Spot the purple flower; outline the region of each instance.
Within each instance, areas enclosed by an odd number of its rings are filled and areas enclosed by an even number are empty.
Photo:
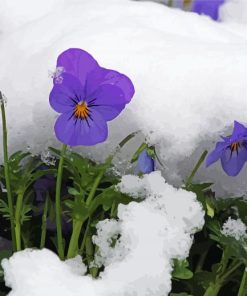
[[[105,141],[108,135],[107,121],[110,121],[117,117],[134,95],[134,87],[130,79],[126,76],[116,71],[107,69],[100,67],[96,60],[90,54],[83,50],[74,48],[75,49],[69,49],[60,54],[57,60],[57,69],[59,69],[59,75],[54,78],[54,85],[50,95],[50,104],[55,111],[62,114],[58,118],[55,125],[55,132],[58,139],[65,144],[72,146],[84,145],[89,146]]]
[[[194,0],[192,8],[192,11],[197,13],[200,14],[204,14],[210,16],[212,19],[217,20],[219,19],[219,7],[223,4],[225,0]]]
[[[154,171],[154,160],[148,153],[146,149],[144,149],[140,154],[138,158],[138,167],[140,171],[144,174],[148,174]]]
[[[66,217],[62,212],[61,220],[62,218],[62,231],[64,235],[67,235],[71,233],[72,229],[72,224],[69,220],[68,222],[68,217]],[[56,232],[56,224],[54,220],[49,217],[47,217],[47,224],[46,222],[47,230],[48,230],[52,232]]]
[[[46,194],[48,191],[54,189],[56,184],[55,177],[52,175],[47,174],[40,178],[35,181],[33,185],[34,190],[36,195],[36,199],[38,202],[42,202],[45,200]],[[39,168],[39,170],[45,170],[49,168],[45,165],[41,165]]]
[[[234,127],[232,135],[227,137],[222,137],[223,141],[217,143],[215,148],[208,156],[206,160],[206,165],[207,167],[213,163],[220,159],[223,169],[227,175],[232,176],[236,176],[241,170],[247,160],[247,128],[243,125],[236,121],[234,121]]]

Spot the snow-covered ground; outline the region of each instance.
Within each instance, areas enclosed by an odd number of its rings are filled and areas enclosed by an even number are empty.
[[[100,279],[94,281],[88,276],[82,276],[86,269],[78,257],[74,260],[67,262],[61,262],[55,254],[48,250],[27,250],[14,254],[9,260],[5,259],[1,262],[5,272],[6,284],[13,289],[9,296],[52,296],[56,295],[63,296],[163,296],[167,295],[171,288],[172,258],[186,259],[193,240],[193,234],[203,226],[204,221],[202,208],[197,201],[194,193],[176,189],[166,183],[159,171],[150,174],[141,179],[132,175],[125,175],[119,185],[120,190],[136,197],[137,192],[143,196],[144,200],[140,203],[132,202],[128,205],[120,205],[118,209],[119,220],[106,220],[99,223],[97,227],[98,234],[93,240],[99,247],[100,255],[96,261],[104,264],[106,270],[100,274]],[[115,238],[117,233],[121,235],[114,248],[111,245],[111,238]]]
[[[216,23],[207,17],[166,7],[158,3],[123,0],[50,0],[35,1],[29,0],[1,0],[0,5],[0,75],[1,89],[8,99],[9,146],[12,152],[30,146],[33,152],[38,153],[50,145],[58,145],[53,132],[53,125],[57,114],[49,107],[48,98],[52,82],[48,73],[54,71],[57,54],[70,47],[78,47],[91,52],[101,65],[118,70],[130,76],[136,86],[136,96],[119,118],[110,123],[110,135],[107,142],[89,149],[96,159],[103,159],[117,143],[130,132],[141,129],[143,134],[131,143],[122,158],[123,162],[128,162],[129,156],[145,137],[156,146],[161,157],[167,168],[162,172],[170,183],[178,185],[189,172],[199,156],[205,148],[212,149],[215,141],[235,119],[243,123],[247,123],[247,55],[246,0],[228,1],[222,9],[222,23]],[[237,178],[227,177],[217,164],[207,169],[202,168],[198,175],[199,180],[217,181],[218,194],[225,192],[239,194],[246,191],[245,179],[246,167]],[[121,169],[125,165],[121,161]],[[80,149],[89,152],[87,148]]]

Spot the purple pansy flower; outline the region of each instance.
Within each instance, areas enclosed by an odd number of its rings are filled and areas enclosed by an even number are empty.
[[[36,196],[36,201],[41,202],[42,202],[46,199],[45,198],[47,191],[54,189],[56,184],[55,177],[52,175],[47,174],[43,176],[35,181],[33,185],[33,188],[35,192]],[[39,168],[39,170],[44,170],[49,169],[49,167],[45,165],[41,165]]]
[[[200,14],[204,14],[210,16],[212,19],[217,20],[219,19],[219,7],[226,1],[224,0],[194,0],[192,8],[192,11],[197,13]]]
[[[140,171],[144,174],[148,174],[154,171],[154,159],[148,154],[147,149],[144,149],[140,154],[138,158],[138,167]]]
[[[130,79],[126,76],[116,71],[107,69],[100,67],[96,60],[88,53],[80,49],[73,48],[67,50],[60,54],[57,60],[57,69],[59,69],[59,77],[54,77],[54,85],[50,95],[50,104],[54,110],[61,114],[57,120],[55,126],[55,132],[58,139],[65,144],[72,146],[83,145],[90,146],[105,141],[108,135],[107,121],[110,121],[117,117],[134,95],[134,87]]]
[[[223,141],[217,143],[215,148],[208,156],[206,160],[206,165],[207,167],[213,163],[220,159],[223,169],[227,175],[232,176],[236,176],[241,170],[247,160],[247,128],[243,125],[236,121],[234,121],[234,127],[232,135],[227,137],[222,137]]]

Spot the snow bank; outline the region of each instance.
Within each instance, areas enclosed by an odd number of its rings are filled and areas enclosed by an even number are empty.
[[[4,259],[2,263],[5,273],[6,284],[13,289],[9,296],[41,296],[46,295],[75,296],[79,295],[92,296],[166,296],[171,288],[172,258],[183,259],[187,257],[193,240],[193,234],[203,226],[204,221],[202,207],[197,201],[193,193],[182,190],[178,190],[167,184],[159,172],[155,172],[140,179],[135,176],[124,176],[119,186],[123,192],[127,192],[134,195],[136,191],[141,192],[145,199],[140,203],[132,202],[128,205],[120,205],[118,209],[119,220],[104,220],[97,225],[98,232],[94,239],[95,243],[99,246],[99,253],[98,258],[106,267],[99,280],[93,280],[88,276],[82,276],[85,270],[84,266],[78,268],[78,257],[75,262],[70,260],[70,264],[61,262],[56,255],[47,250],[26,250],[15,254],[8,260]],[[121,234],[113,248],[111,244],[111,238],[117,238],[116,234]],[[130,179],[136,184],[136,188],[129,188],[128,183]]]
[[[119,118],[110,123],[110,136],[107,142],[89,150],[97,160],[104,158],[121,139],[131,132],[141,128],[143,136],[138,138],[140,142],[146,137],[151,143],[156,144],[159,153],[167,168],[163,173],[168,181],[178,185],[189,172],[203,149],[213,147],[215,140],[234,119],[247,124],[247,43],[246,26],[234,23],[238,15],[242,12],[242,23],[246,18],[246,5],[243,0],[235,1],[233,5],[242,5],[240,10],[222,16],[223,23],[216,23],[208,17],[166,7],[157,3],[123,0],[42,0],[32,1],[7,0],[1,1],[0,18],[1,25],[0,44],[0,75],[1,89],[8,98],[9,145],[12,151],[30,146],[35,154],[49,145],[57,144],[52,130],[56,115],[49,106],[48,97],[52,84],[47,71],[54,71],[57,54],[70,47],[80,47],[92,53],[101,65],[119,70],[132,78],[136,88],[136,96]],[[198,176],[199,180],[217,181],[219,193],[225,192],[242,195],[246,187],[244,182],[247,171],[246,167],[238,178],[231,178],[225,175],[218,164],[206,169],[202,169]],[[129,153],[140,144],[133,140],[131,148],[125,150],[124,160],[128,160]]]

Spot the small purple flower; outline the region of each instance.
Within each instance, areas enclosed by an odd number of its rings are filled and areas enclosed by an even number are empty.
[[[144,149],[140,154],[138,158],[138,167],[140,171],[144,174],[148,174],[154,171],[154,159],[148,154],[147,149]]]
[[[134,87],[130,79],[126,76],[116,71],[107,69],[100,67],[96,60],[88,53],[80,49],[73,48],[67,50],[60,54],[57,60],[57,68],[60,68],[59,76],[53,79],[54,85],[50,95],[50,104],[55,111],[62,114],[58,118],[55,125],[55,132],[58,139],[63,143],[72,146],[84,145],[89,146],[105,141],[108,135],[107,121],[110,121],[117,117],[134,95]]]
[[[72,225],[71,221],[68,221],[68,217],[66,217],[63,213],[61,218],[62,220],[62,231],[64,235],[67,235],[71,233],[72,229]],[[54,220],[53,220],[49,217],[47,217],[47,224],[46,222],[47,230],[48,230],[52,232],[56,232],[56,224]]]
[[[227,137],[221,137],[225,141],[217,142],[215,149],[207,156],[206,162],[207,167],[213,163],[220,159],[223,169],[227,175],[232,176],[236,176],[241,170],[247,160],[247,128],[243,125],[236,121],[234,121],[234,127],[232,135]]]
[[[33,188],[35,192],[36,196],[36,201],[38,202],[42,202],[44,201],[46,197],[46,193],[50,190],[54,189],[56,184],[55,176],[47,174],[40,178],[35,181],[33,185]],[[39,168],[39,170],[45,170],[49,168],[45,165],[41,165]]]
[[[198,13],[198,14],[202,14],[210,16],[212,19],[217,20],[219,19],[219,7],[226,1],[224,0],[194,0],[192,8],[192,11]]]

